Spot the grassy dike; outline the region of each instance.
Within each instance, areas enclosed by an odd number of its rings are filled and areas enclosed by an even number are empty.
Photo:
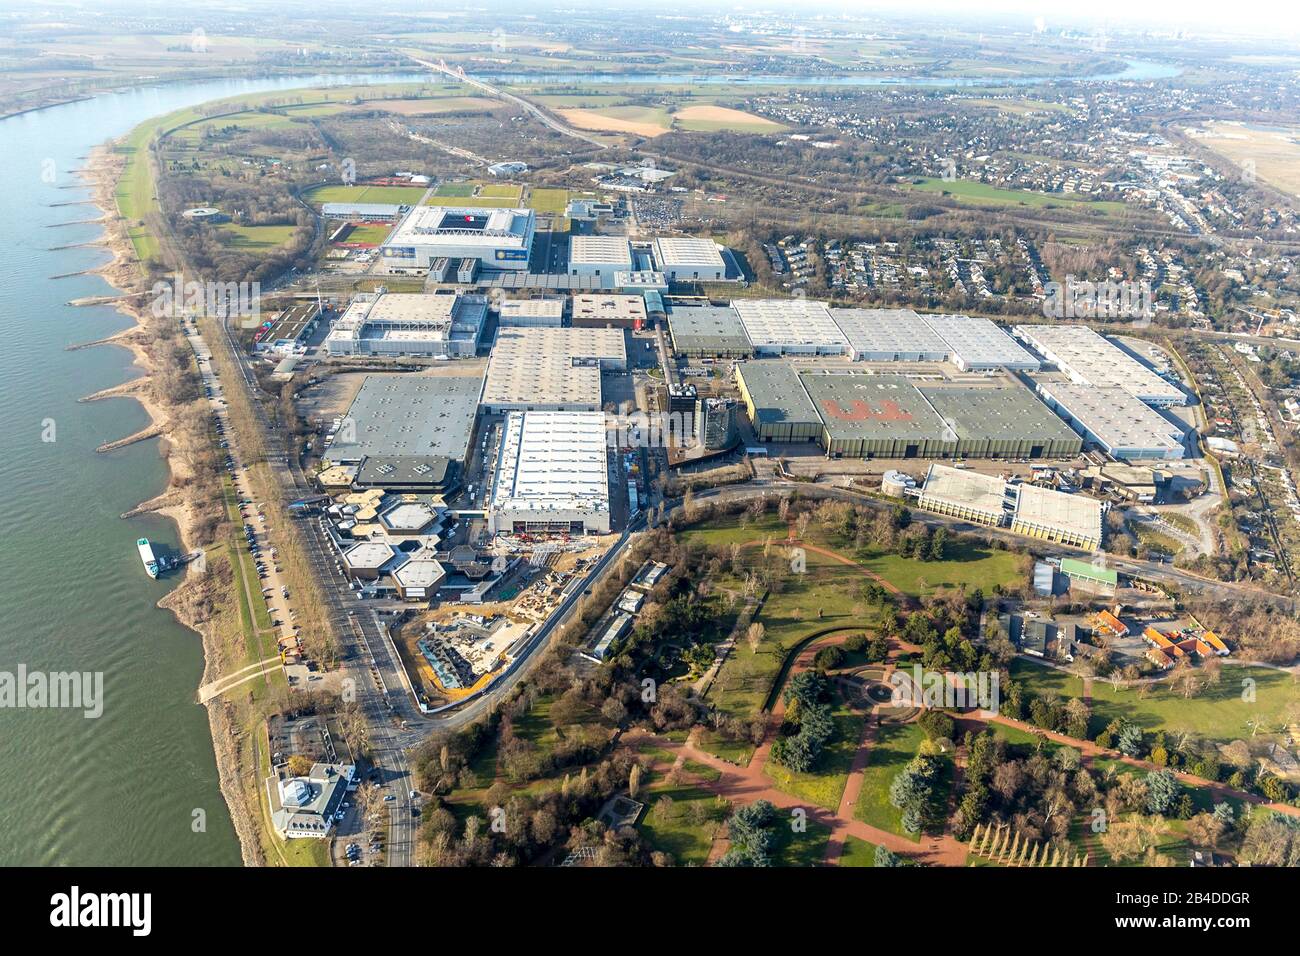
[[[282,841],[273,833],[263,782],[270,769],[266,724],[267,716],[284,710],[290,693],[282,671],[276,670],[269,678],[244,684],[209,703],[208,710],[222,791],[240,839],[242,855],[247,865],[329,865],[328,841]],[[240,516],[229,494],[222,503],[227,520],[218,531],[219,541],[200,543],[207,550],[207,574],[189,577],[161,602],[203,637],[206,682],[274,653],[275,641],[258,581],[237,534]],[[213,363],[224,384],[231,439],[248,468],[249,486],[275,517],[271,531],[309,649],[328,663],[338,642],[324,611],[324,597],[310,567],[299,531],[286,514],[283,490],[266,460],[265,446],[249,396],[238,384],[240,373],[224,332],[215,318],[199,317],[198,326],[213,354]],[[178,268],[184,261],[170,241],[156,199],[154,149],[158,139],[199,116],[194,110],[184,110],[144,122],[116,144],[111,198],[121,219],[110,232],[117,232],[114,250],[120,260],[137,260],[130,292],[146,287],[151,268]],[[190,372],[198,379],[198,367],[191,359]]]

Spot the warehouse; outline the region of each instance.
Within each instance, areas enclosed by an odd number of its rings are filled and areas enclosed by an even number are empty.
[[[1001,478],[933,463],[929,468],[923,487],[918,498],[918,505],[925,510],[971,522],[991,526],[1001,525],[1011,504],[1008,500],[1006,482]]]
[[[957,434],[935,411],[917,388],[904,377],[860,374],[807,373],[799,377],[821,418],[821,444],[829,456],[836,457],[934,458],[951,456],[957,451]]]
[[[482,382],[479,376],[398,376],[367,376],[324,458],[329,465],[365,463],[382,483],[382,467],[386,461],[400,461],[402,475],[414,469],[427,470],[431,483],[436,475],[442,475],[444,485],[467,458]]]
[[[655,239],[652,246],[656,268],[669,282],[722,281],[726,279],[726,265],[718,246],[712,239],[673,237]]]
[[[941,362],[948,360],[949,350],[946,344],[915,311],[908,309],[831,309],[830,314],[848,342],[850,355],[856,361],[881,362]]]
[[[335,323],[325,339],[326,350],[333,356],[367,355],[388,356],[418,355],[443,358],[472,358],[478,350],[487,312],[487,300],[477,295],[376,292],[358,294]]]
[[[548,298],[508,299],[499,302],[499,327],[504,328],[539,327],[558,327],[562,325],[564,310],[564,299],[556,297]]]
[[[321,309],[318,303],[313,300],[294,303],[273,315],[271,319],[254,333],[255,350],[286,354],[305,351],[307,343],[319,324]]]
[[[1016,502],[1010,529],[1019,534],[1094,551],[1100,547],[1102,539],[1102,504],[1099,500],[1022,483],[1016,487]]]
[[[527,412],[509,413],[504,426],[488,506],[488,530],[492,533],[558,533],[562,534],[609,533],[610,512],[605,418],[601,412]]]
[[[594,279],[597,287],[611,289],[615,287],[617,274],[633,271],[634,261],[627,237],[579,235],[571,237],[568,264],[570,276]]]
[[[1079,454],[1082,448],[1082,440],[1024,387],[964,387],[945,385],[922,385],[919,389],[936,413],[943,418],[958,436],[957,454],[961,456],[1014,459],[1067,458]]]
[[[491,413],[519,410],[596,411],[602,408],[601,374],[603,370],[624,370],[627,364],[624,332],[620,329],[523,328],[500,330],[488,366],[481,404]]]
[[[1093,386],[1097,388],[1119,387],[1145,403],[1158,407],[1183,406],[1187,401],[1187,395],[1182,389],[1162,377],[1105,337],[1085,326],[1039,325],[1021,325],[1014,328],[1016,336],[1029,344],[1048,361],[1054,364],[1076,384]]]
[[[760,442],[812,442],[818,440],[824,430],[821,418],[794,368],[786,362],[768,361],[753,361],[738,364],[735,369],[736,382],[756,436]]]
[[[404,218],[381,248],[384,265],[393,270],[426,270],[439,258],[476,260],[484,270],[526,270],[536,225],[534,212],[529,209],[492,208],[461,208],[437,206],[416,206]]]
[[[571,323],[574,327],[599,328],[640,329],[647,323],[646,299],[642,295],[620,294],[576,294],[572,296],[571,313]]]
[[[673,349],[678,355],[696,358],[744,359],[753,357],[754,351],[739,317],[733,308],[708,306],[686,307],[674,306],[667,316]]]
[[[991,371],[1003,368],[1018,370],[1037,371],[1041,364],[1002,330],[986,318],[961,315],[931,314],[923,316],[924,322],[946,343],[950,361],[963,371]]]
[[[1185,431],[1120,387],[1097,388],[1087,385],[1042,382],[1037,388],[1043,400],[1088,442],[1096,445],[1116,460],[1173,460],[1183,458]]]
[[[803,298],[734,300],[732,306],[739,318],[756,355],[844,355],[849,349],[849,343],[833,319],[826,303]]]

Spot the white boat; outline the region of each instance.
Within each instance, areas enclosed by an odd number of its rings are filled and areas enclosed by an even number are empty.
[[[141,559],[146,571],[150,577],[156,579],[160,573],[161,565],[155,556],[149,539],[141,537],[137,542],[138,549]]]

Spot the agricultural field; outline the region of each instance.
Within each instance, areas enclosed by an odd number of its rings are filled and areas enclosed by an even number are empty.
[[[628,133],[651,138],[667,133],[671,128],[672,122],[667,110],[661,107],[643,106],[614,106],[595,109],[560,109],[556,112],[567,122],[580,129],[601,132]]]
[[[1300,197],[1300,128],[1263,129],[1236,122],[1213,121],[1206,124],[1203,131],[1195,130],[1188,132],[1195,140],[1241,168],[1252,168],[1257,177],[1289,195]]]
[[[672,116],[673,123],[677,128],[689,131],[713,132],[720,131],[760,133],[781,132],[786,128],[775,121],[743,111],[717,105],[694,105],[677,110]]]
[[[368,100],[354,108],[359,111],[378,110],[400,116],[414,117],[456,113],[479,112],[489,111],[500,106],[500,102],[486,97],[466,96],[446,96],[444,97],[425,97],[409,99],[388,99]]]
[[[1023,206],[1041,208],[1064,208],[1104,216],[1121,216],[1128,210],[1123,202],[1092,200],[1074,195],[1042,193],[1024,190],[1004,189],[978,182],[966,180],[947,181],[939,178],[924,177],[912,182],[908,188],[915,191],[938,193],[954,199],[960,203],[989,207],[1000,206]]]

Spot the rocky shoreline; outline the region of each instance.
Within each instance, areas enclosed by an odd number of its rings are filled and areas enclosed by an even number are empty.
[[[164,403],[149,386],[158,368],[145,343],[152,323],[160,321],[137,296],[114,302],[119,312],[130,317],[136,325],[89,345],[113,344],[128,348],[144,375],[84,398],[83,402],[125,396],[141,402],[152,424],[137,434],[100,446],[101,452],[146,438],[160,437],[170,476],[167,489],[127,512],[123,517],[149,512],[163,515],[175,522],[183,552],[201,546],[196,531],[201,516],[196,486],[188,480],[193,476],[187,459],[185,443],[196,441],[179,430],[177,419],[183,405]],[[117,208],[115,191],[125,164],[109,144],[91,150],[81,174],[92,188],[93,200],[104,216],[104,234],[97,242],[111,253],[111,261],[93,271],[121,293],[139,293],[147,279]],[[238,754],[232,742],[239,732],[220,697],[206,703],[221,791],[230,811],[245,865],[264,865],[257,825],[257,808],[248,806],[240,783]],[[217,678],[218,646],[212,623],[196,619],[189,609],[195,605],[190,592],[209,584],[200,576],[190,573],[157,604],[201,636],[205,663],[202,680],[204,684]]]

